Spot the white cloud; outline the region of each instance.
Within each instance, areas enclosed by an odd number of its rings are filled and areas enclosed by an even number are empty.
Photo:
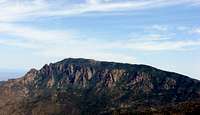
[[[200,34],[200,28],[195,28],[191,31],[190,32],[190,33],[195,34]]]
[[[112,11],[129,10],[139,10],[153,8],[159,7],[163,7],[172,5],[185,4],[195,4],[200,3],[200,1],[198,0],[192,0],[194,1],[188,0],[181,0],[177,1],[173,0],[142,0],[140,1],[132,0],[116,2],[112,1],[113,2],[109,2],[105,0],[87,0],[89,4],[90,5],[84,5],[86,6],[82,8],[84,8],[86,12],[94,11],[103,12],[107,11],[108,12]]]
[[[157,33],[152,33],[148,34],[131,34],[132,36],[131,35],[129,41],[132,42],[143,42],[156,41],[160,41],[173,40],[171,37],[172,35],[169,33],[166,34],[168,35]]]
[[[181,26],[176,28],[178,31],[181,31],[191,35],[196,35],[194,34],[200,35],[200,27],[195,27],[191,26],[191,27],[184,26]]]
[[[42,30],[44,29],[26,27],[18,25],[8,24],[4,24],[0,23],[0,34],[2,35],[6,34],[6,36],[13,36],[14,38],[7,39],[0,38],[0,45],[12,46],[22,48],[29,50],[36,55],[41,56],[43,56],[47,58],[51,58],[60,59],[68,57],[74,57],[91,58],[100,60],[111,61],[113,60],[123,62],[131,63],[135,62],[135,59],[128,55],[123,53],[118,53],[108,52],[103,48],[101,47],[109,45],[109,43],[101,44],[97,41],[93,41],[89,39],[87,40],[81,40],[75,36],[79,35],[74,32],[69,31],[65,30]]]
[[[49,8],[48,7],[48,4],[43,2],[42,0],[26,1],[25,0],[19,1],[15,1],[5,0],[1,2],[4,2],[0,4],[0,21],[6,21],[4,22],[13,21],[22,21],[23,19],[23,22],[25,18],[29,18],[30,19],[33,14],[37,13],[37,14],[45,9]]]
[[[90,57],[94,57],[98,59],[98,57],[104,59],[104,57],[112,59],[115,57],[127,58],[131,57],[124,54],[115,54],[107,52],[107,54],[105,51],[119,50],[122,49],[133,51],[133,50],[148,51],[164,51],[168,50],[172,51],[185,50],[189,49],[193,47],[200,46],[200,39],[179,39],[173,38],[177,36],[171,36],[170,33],[164,34],[149,34],[145,35],[139,34],[131,38],[123,40],[109,42],[105,39],[101,41],[97,39],[96,40],[88,38],[87,40],[79,39],[79,35],[77,32],[66,30],[48,30],[37,28],[33,28],[10,24],[0,23],[0,34],[3,35],[12,36],[16,39],[4,39],[0,38],[0,44],[21,47],[35,49],[43,54],[48,55],[57,54],[53,56],[61,56],[66,54],[70,56],[81,57],[81,56]],[[89,52],[84,54],[81,53],[87,51],[85,52]]]
[[[176,41],[170,40],[172,41],[161,41],[163,42],[152,41],[131,43],[124,44],[124,47],[127,48],[135,50],[150,51],[166,51],[164,50],[169,51],[178,51],[190,49],[192,47],[196,46],[200,46],[200,40],[182,40]]]
[[[119,53],[107,52],[104,50],[99,50],[98,48],[92,47],[88,47],[84,48],[84,46],[80,46],[78,45],[75,47],[71,47],[67,45],[65,46],[61,45],[63,46],[51,48],[47,48],[41,51],[35,53],[38,54],[36,55],[47,57],[45,58],[50,58],[63,59],[67,57],[78,58],[83,58],[94,59],[104,61],[113,61],[127,63],[135,63],[137,62],[135,58],[135,57],[122,53]],[[89,45],[91,44],[86,44]]]
[[[127,51],[145,51],[149,52],[162,51],[162,52],[167,51],[184,51],[193,50],[197,48],[195,47],[200,47],[200,39],[195,40],[191,39],[183,40],[177,40],[170,38],[169,38],[165,40],[156,40],[145,38],[140,38],[142,39],[137,39],[121,40],[106,44],[105,43],[102,47],[106,49],[123,49]]]
[[[12,46],[16,46],[22,48],[28,48],[31,49],[29,48],[34,49],[41,47],[37,44],[37,45],[32,43],[23,41],[18,39],[17,40],[15,39],[0,39],[0,45]]]
[[[12,24],[5,24],[0,23],[0,34],[7,34],[8,36],[12,36],[17,37],[22,39],[20,40],[24,40],[28,42],[37,43],[43,43],[50,44],[48,43],[55,44],[57,43],[55,42],[62,42],[72,38],[74,36],[72,30],[71,32],[62,30],[54,30],[40,29],[36,28],[24,27]]]
[[[182,51],[195,49],[196,47],[200,47],[200,38],[195,37],[189,34],[189,31],[193,30],[192,33],[198,33],[198,29],[193,29],[190,27],[181,26],[175,27],[174,31],[172,28],[174,27],[170,27],[162,25],[152,25],[154,26],[149,26],[143,29],[144,33],[134,34],[132,35],[128,41],[120,42],[119,41],[118,45],[128,49],[146,51]],[[184,31],[184,36],[185,36],[184,38],[182,35],[183,33],[179,33],[178,31]],[[182,36],[182,37],[180,39],[180,36]]]
[[[86,3],[91,5],[95,5],[101,3],[99,2],[103,2],[100,0],[86,0]]]
[[[109,0],[86,0],[86,2],[78,3],[71,4],[66,1],[61,1],[35,0],[29,1],[25,0],[15,1],[6,0],[2,0],[1,2],[0,0],[0,21],[3,22],[8,22],[13,21],[11,22],[22,21],[28,21],[34,18],[39,18],[43,17],[56,16],[54,17],[61,16],[67,16],[76,15],[95,12],[110,12],[114,11],[135,10],[140,10],[152,8],[162,7],[179,4],[195,4],[199,3],[199,0],[181,0],[177,1],[171,0],[145,0],[139,1],[133,0],[121,2],[116,2]]]
[[[164,32],[168,30],[168,27],[164,25],[154,25],[148,29],[152,29],[158,31],[163,31]]]

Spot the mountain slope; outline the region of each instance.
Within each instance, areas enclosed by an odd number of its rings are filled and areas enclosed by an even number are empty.
[[[164,71],[145,65],[136,65],[108,62],[104,62],[87,59],[75,59],[69,58],[53,64],[46,65],[39,70],[31,69],[26,75],[21,78],[10,80],[4,83],[0,87],[0,114],[5,115],[70,115],[77,115],[81,114],[85,115],[104,114],[123,114],[146,113],[155,113],[159,114],[168,113],[192,113],[197,112],[200,108],[200,81],[178,74]]]

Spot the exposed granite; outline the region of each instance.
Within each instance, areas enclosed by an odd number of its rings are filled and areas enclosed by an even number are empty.
[[[47,64],[39,70],[32,69],[23,77],[5,82],[0,85],[0,115],[11,115],[53,115],[57,114],[61,115],[70,114],[74,115],[83,114],[107,114],[124,113],[135,113],[150,112],[161,113],[166,112],[164,107],[168,107],[168,111],[173,113],[180,112],[178,113],[193,112],[200,108],[195,106],[196,108],[191,108],[187,106],[187,110],[179,111],[183,108],[176,109],[172,108],[183,104],[184,108],[186,104],[190,103],[198,105],[200,97],[200,81],[175,73],[163,71],[149,66],[117,63],[111,62],[104,62],[87,59],[77,59],[69,58],[59,62],[47,65]]]

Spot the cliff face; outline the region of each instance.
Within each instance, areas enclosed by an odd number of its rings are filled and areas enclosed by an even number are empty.
[[[148,112],[155,113],[162,113],[167,112],[172,113],[183,112],[181,113],[192,112],[197,112],[200,108],[200,82],[183,75],[164,71],[145,65],[135,65],[118,63],[108,62],[103,62],[86,59],[72,59],[71,58],[52,64],[46,65],[40,70],[31,69],[24,77],[7,81],[0,86],[0,113],[4,113],[4,115],[38,115],[73,114],[109,114],[148,113]]]

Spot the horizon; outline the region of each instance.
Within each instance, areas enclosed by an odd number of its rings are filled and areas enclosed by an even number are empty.
[[[67,59],[78,59],[91,60],[103,62],[119,63],[124,64],[139,65],[144,65],[152,67],[158,69],[162,71],[170,72],[179,74],[193,78],[190,76],[176,72],[176,71],[165,70],[165,69],[155,67],[151,65],[150,65],[135,63],[120,62],[114,61],[98,60],[86,58],[76,58],[68,57],[70,58],[65,58],[61,60],[54,62],[47,63],[41,67],[39,68],[32,68],[24,70],[20,69],[6,69],[0,68],[0,81],[6,81],[10,79],[14,79],[22,77],[28,72],[32,69],[34,69],[39,70],[43,68],[46,64],[49,65],[53,63],[53,64],[59,62],[60,62]],[[195,79],[200,80],[200,79],[196,78],[193,79]]]
[[[75,1],[71,0],[65,0],[61,1],[57,0],[0,0],[0,50],[1,54],[0,61],[0,72],[8,70],[7,72],[25,72],[32,68],[40,69],[43,65],[56,62],[70,57],[75,58],[80,58],[93,59],[101,61],[108,61],[135,64],[140,64],[149,65],[162,70],[179,73],[200,80],[200,60],[200,21],[200,0],[181,0],[177,1],[171,0],[114,0],[79,0]],[[0,80],[11,77],[0,75]]]

